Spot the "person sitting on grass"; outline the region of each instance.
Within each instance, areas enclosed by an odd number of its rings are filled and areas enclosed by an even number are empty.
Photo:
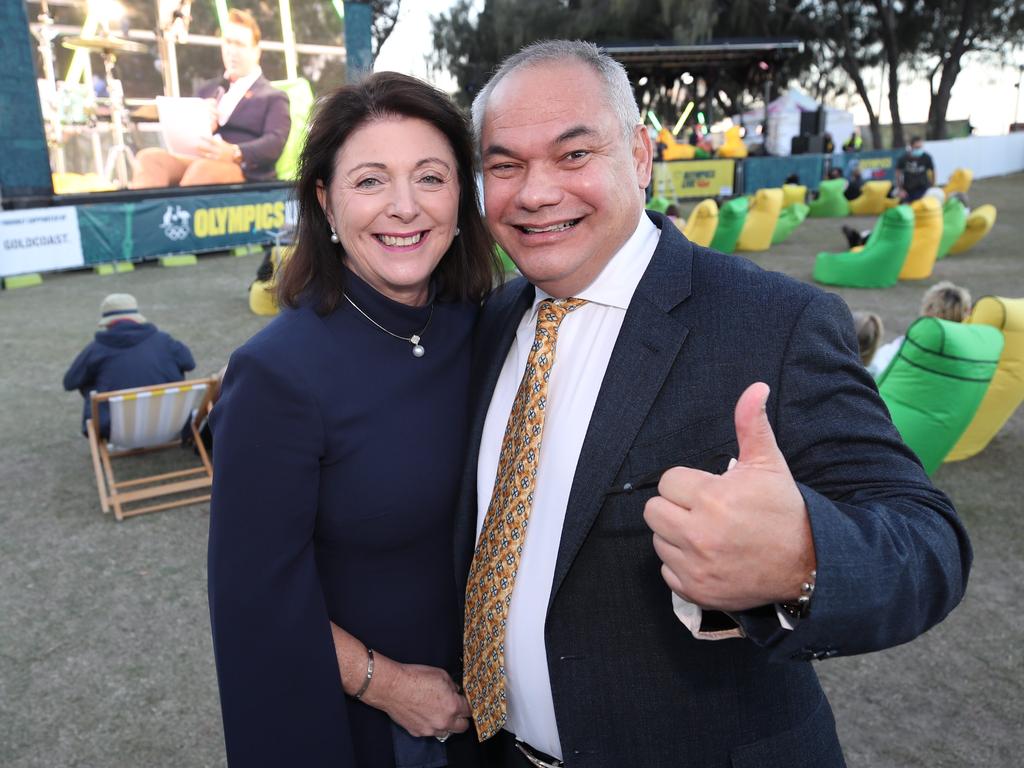
[[[964,321],[970,314],[972,306],[971,294],[964,288],[956,285],[949,281],[941,281],[928,289],[922,299],[920,316],[937,318],[959,323]],[[901,335],[879,348],[872,361],[867,368],[876,381],[887,368],[900,349],[905,337]]]
[[[881,317],[875,312],[854,311],[853,315],[854,325],[862,364],[866,367],[870,365],[877,351],[884,333],[884,327]]]

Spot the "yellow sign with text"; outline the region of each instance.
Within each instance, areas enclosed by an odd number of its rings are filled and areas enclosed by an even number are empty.
[[[252,232],[258,230],[271,230],[281,228],[285,222],[285,203],[279,201],[255,204],[210,208],[199,208],[194,213],[193,229],[196,237],[202,238]]]
[[[655,196],[662,196],[672,200],[706,198],[722,195],[729,196],[733,194],[735,159],[714,159],[709,160],[675,161],[654,163],[653,174],[653,188]]]

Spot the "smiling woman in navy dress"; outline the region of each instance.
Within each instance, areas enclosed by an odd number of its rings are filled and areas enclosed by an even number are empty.
[[[278,286],[285,312],[233,354],[214,415],[215,469],[209,548],[210,610],[228,757],[231,766],[331,766],[421,768],[459,764],[462,749],[472,755],[466,700],[450,674],[457,669],[461,637],[452,555],[452,520],[467,431],[470,338],[479,302],[495,278],[494,248],[480,217],[473,177],[472,143],[464,119],[443,94],[412,78],[385,72],[338,91],[321,103],[310,129],[298,183],[299,227],[296,249]]]

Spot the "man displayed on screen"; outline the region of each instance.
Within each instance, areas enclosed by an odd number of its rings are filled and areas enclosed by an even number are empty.
[[[252,15],[246,11],[231,8],[221,33],[224,78],[203,84],[195,95],[208,100],[213,135],[197,139],[194,155],[174,154],[162,148],[148,148],[138,152],[132,186],[138,188],[234,183],[276,180],[275,164],[285,145],[291,126],[288,95],[270,85],[260,69],[260,29]]]

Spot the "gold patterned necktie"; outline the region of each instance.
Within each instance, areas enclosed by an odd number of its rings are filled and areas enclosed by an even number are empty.
[[[531,513],[543,431],[549,378],[554,362],[558,328],[566,315],[585,304],[585,300],[571,298],[563,300],[545,300],[539,304],[535,338],[526,363],[525,371],[512,405],[500,450],[494,488],[471,565],[467,583],[464,631],[464,684],[480,741],[490,738],[505,725],[507,714],[504,643],[506,620]]]

